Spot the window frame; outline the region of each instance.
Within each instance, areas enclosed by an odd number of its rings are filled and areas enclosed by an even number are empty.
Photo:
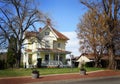
[[[48,36],[50,33],[51,32],[45,32],[45,36]]]

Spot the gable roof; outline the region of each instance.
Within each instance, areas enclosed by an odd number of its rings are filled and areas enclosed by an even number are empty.
[[[43,28],[39,28],[39,32],[35,32],[31,31],[32,32],[26,32],[25,34],[27,38],[32,37],[38,36],[36,35],[40,32],[42,32],[46,29],[44,28],[49,28],[52,32],[53,30],[53,32],[57,37],[59,39],[65,40],[69,40],[69,38],[64,35],[63,34],[59,32],[55,29],[52,27],[48,25],[47,25],[42,29]]]
[[[26,33],[25,31],[25,36],[26,38],[35,37],[37,36],[38,32],[29,31],[31,32],[29,32],[28,30]]]
[[[58,37],[59,39],[68,40],[70,39],[64,35],[53,28],[52,28],[55,33]]]

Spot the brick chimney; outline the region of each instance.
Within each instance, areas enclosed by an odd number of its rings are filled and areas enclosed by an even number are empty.
[[[41,26],[39,29],[39,32],[43,31],[42,30]]]
[[[46,22],[48,26],[49,24],[51,27],[51,19],[48,18]]]

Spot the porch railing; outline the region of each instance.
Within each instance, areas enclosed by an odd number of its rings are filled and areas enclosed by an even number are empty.
[[[63,67],[63,63],[61,61],[57,62],[59,61],[50,60],[52,61],[42,61],[42,66],[51,67]]]

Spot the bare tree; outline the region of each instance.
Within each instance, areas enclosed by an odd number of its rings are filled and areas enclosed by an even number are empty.
[[[99,23],[101,26],[104,22],[104,26],[101,27],[99,30],[100,30],[103,27],[103,28],[107,30],[105,30],[103,36],[105,40],[106,38],[105,47],[107,47],[109,55],[109,66],[107,66],[111,69],[115,69],[116,64],[115,61],[115,45],[117,45],[116,41],[115,43],[116,32],[119,32],[120,32],[120,29],[118,25],[119,25],[120,17],[120,0],[98,0],[100,1],[91,0],[93,1],[89,0],[81,0],[79,1],[83,4],[90,10],[95,14],[101,14],[102,18],[103,16],[102,20],[103,19],[101,23]],[[98,20],[99,22],[99,17],[100,16],[96,17]],[[100,27],[96,26],[97,27],[99,28]],[[119,35],[118,33],[116,34]],[[96,24],[98,25],[98,23]],[[119,43],[119,40],[118,41]]]
[[[26,31],[27,30],[35,29],[35,24],[38,22],[42,22],[43,20],[43,15],[37,8],[36,10],[35,4],[33,4],[32,0],[1,0],[0,3],[1,4],[0,9],[0,31],[3,32],[3,39],[1,36],[0,38],[8,41],[9,44],[10,36],[10,35],[14,35],[15,39],[16,37],[17,43],[16,41],[17,50],[15,52],[17,60],[17,67],[20,67],[21,56],[21,52],[23,41],[24,41],[26,37],[25,38],[24,34]]]

